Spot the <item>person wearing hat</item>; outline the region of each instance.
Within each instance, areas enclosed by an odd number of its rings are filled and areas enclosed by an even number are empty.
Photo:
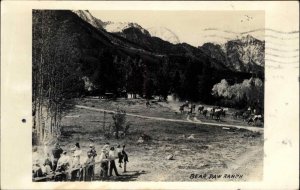
[[[107,150],[103,147],[103,148],[99,157],[100,167],[100,177],[103,179],[107,178],[108,174],[108,154]]]
[[[81,162],[80,163],[80,159],[82,151],[80,148],[80,147],[79,143],[76,143],[74,149],[73,147],[74,151],[73,155],[75,166],[79,166]]]
[[[89,147],[88,154],[92,154],[91,155],[93,159],[94,162],[95,158],[97,155],[95,148],[96,147],[92,144],[90,144]]]
[[[95,177],[94,176],[94,168],[95,158],[97,155],[95,148],[96,147],[92,144],[89,145],[88,155],[90,154],[91,158],[90,172],[92,176],[91,178]]]
[[[61,156],[58,161],[56,171],[66,171],[70,165],[70,157],[68,156],[66,151],[63,151],[62,155]]]
[[[78,142],[77,142],[73,148],[71,150],[73,153],[72,165],[71,176],[71,180],[74,181],[77,179],[82,180],[83,174],[82,176],[83,172],[81,165],[81,159],[80,161],[82,150],[81,151],[80,146]]]
[[[75,168],[73,166],[75,165],[76,161],[74,154],[74,153],[76,149],[77,148],[73,147],[70,149],[71,156],[72,155],[70,159],[70,164],[71,168]]]
[[[63,153],[63,149],[61,148],[59,143],[56,143],[52,151],[53,159],[53,165],[52,163],[53,167],[52,170],[55,171],[57,167],[57,163],[60,158],[61,154]]]
[[[57,167],[55,171],[56,172],[60,172],[60,175],[59,175],[57,180],[65,181],[67,178],[67,170],[69,169],[70,163],[70,157],[68,156],[66,151],[63,151],[63,152],[57,163]]]
[[[87,157],[86,157],[84,162],[83,164],[84,168],[83,166],[84,177],[84,181],[92,181],[94,175],[92,174],[94,174],[94,170],[93,165],[94,167],[93,155],[92,153],[88,151],[87,153]]]
[[[104,144],[106,145],[103,146],[103,149],[107,151],[108,153],[110,149],[110,144],[108,142]]]

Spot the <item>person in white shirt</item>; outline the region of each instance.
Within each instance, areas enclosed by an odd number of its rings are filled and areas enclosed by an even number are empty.
[[[68,170],[68,169],[70,165],[70,157],[68,156],[66,151],[64,151],[58,161],[56,171],[64,171]]]
[[[40,157],[37,151],[38,151],[37,147],[35,147],[33,148],[33,152],[32,156],[33,162],[32,169],[33,177],[42,177],[43,175],[43,173],[41,167],[42,164],[41,163]]]
[[[33,163],[34,164],[40,165],[41,163],[41,159],[39,154],[38,151],[37,147],[35,147],[34,146],[32,155]]]
[[[82,149],[81,151],[79,143],[76,143],[75,146],[75,150],[73,154],[74,160],[75,158],[75,163],[78,165],[76,166],[80,165],[81,161],[80,163],[80,158],[82,153]]]
[[[53,172],[49,165],[43,165],[41,168],[44,175],[48,175],[52,173]]]
[[[72,151],[74,151],[73,155],[71,171],[71,181],[75,181],[77,179],[82,180],[83,173],[81,165],[81,159],[80,161],[81,157],[82,151],[80,148],[79,142],[74,145],[76,146],[72,148]]]
[[[109,168],[109,176],[112,176],[112,171],[114,170],[116,176],[119,176],[115,163],[115,159],[117,159],[118,158],[116,154],[116,152],[114,148],[115,147],[111,147],[109,152],[109,156],[108,157],[110,165]]]
[[[106,143],[103,147],[103,149],[107,151],[108,153],[110,151],[110,147],[109,143]]]
[[[52,163],[49,153],[46,155],[45,161],[44,159],[44,163],[42,167],[42,170],[45,175],[48,175],[52,173],[53,172],[52,169]]]
[[[64,150],[60,157],[57,163],[57,167],[55,171],[56,172],[60,172],[60,175],[56,176],[56,180],[59,181],[65,181],[67,179],[68,175],[67,170],[69,169],[70,163],[70,158],[71,157],[67,156],[67,152],[65,151]]]
[[[108,161],[109,163],[108,156],[108,152],[103,146],[103,148],[99,157],[99,162],[101,163],[100,166],[100,177],[102,178],[106,178],[108,175]]]

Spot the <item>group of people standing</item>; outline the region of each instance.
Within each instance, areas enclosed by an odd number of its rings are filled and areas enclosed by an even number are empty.
[[[108,143],[106,144],[105,144],[100,155],[100,159],[99,160],[101,169],[100,170],[100,176],[101,178],[105,178],[109,176],[112,176],[113,170],[116,176],[119,176],[115,161],[116,157],[118,159],[119,167],[122,168],[122,163],[124,164],[123,167],[123,172],[126,172],[126,167],[128,160],[128,156],[126,152],[125,151],[125,145],[123,145],[122,149],[120,145],[118,145],[116,149],[116,151],[114,147],[110,147]]]
[[[105,179],[112,175],[113,170],[117,177],[119,174],[116,165],[115,160],[118,159],[119,167],[122,168],[123,163],[124,172],[126,172],[126,165],[128,161],[128,156],[125,150],[125,144],[121,149],[121,145],[117,145],[116,149],[108,143],[104,145],[99,156],[98,156],[94,145],[91,143],[85,157],[83,154],[79,143],[77,143],[70,149],[69,153],[65,150],[60,147],[59,143],[56,143],[53,149],[50,151],[45,152],[45,156],[42,160],[40,155],[38,155],[36,146],[33,150],[33,178],[43,177],[45,179],[50,176],[55,176],[53,180],[60,181],[65,181],[69,180],[74,181],[92,181],[95,176],[95,165],[100,163],[100,178]]]

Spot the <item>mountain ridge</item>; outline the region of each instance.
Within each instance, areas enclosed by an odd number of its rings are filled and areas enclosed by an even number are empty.
[[[105,31],[109,33],[117,35],[127,40],[127,43],[120,42],[123,41],[106,33],[104,34],[116,44],[120,45],[124,45],[129,48],[134,48],[151,53],[164,54],[176,54],[179,52],[183,54],[188,54],[195,57],[196,56],[203,53],[213,59],[221,65],[217,66],[224,68],[224,66],[233,71],[254,73],[257,72],[263,72],[264,64],[264,41],[261,41],[248,34],[247,36],[242,36],[237,39],[228,40],[225,44],[213,44],[209,42],[202,45],[197,48],[191,45],[186,46],[187,43],[180,43],[178,37],[174,34],[167,30],[170,34],[174,35],[175,41],[174,40],[168,41],[165,37],[159,38],[164,35],[162,34],[157,35],[153,30],[150,32],[142,27],[137,23],[127,22],[119,22],[103,21],[95,17],[87,10],[85,11],[72,11],[75,13],[82,19],[101,31]]]
[[[98,28],[93,24],[89,23],[85,19],[92,21],[91,17],[82,17],[72,11],[64,10],[42,10],[33,12],[33,17],[36,22],[33,26],[35,35],[33,47],[34,57],[40,57],[35,54],[41,51],[45,46],[39,43],[45,37],[49,37],[47,43],[52,47],[47,47],[48,51],[44,51],[43,57],[49,57],[47,52],[52,52],[51,54],[56,55],[56,47],[60,47],[60,51],[65,51],[64,47],[69,48],[64,56],[68,56],[68,62],[56,60],[52,60],[51,63],[59,64],[70,65],[70,68],[76,66],[75,70],[79,72],[82,78],[86,79],[94,85],[93,93],[100,94],[107,92],[119,93],[123,88],[129,93],[136,94],[150,98],[153,95],[161,95],[164,97],[171,93],[177,94],[180,99],[201,100],[209,103],[215,99],[211,94],[212,86],[224,79],[230,82],[240,82],[247,78],[251,78],[251,73],[247,72],[237,71],[228,69],[226,65],[216,57],[209,56],[206,52],[201,49],[186,43],[173,44],[156,37],[146,35],[136,28],[130,27],[123,30],[122,35],[108,32],[104,29]],[[50,30],[42,30],[45,27]],[[66,42],[72,42],[72,44],[64,43]],[[43,23],[40,19],[44,19]],[[68,73],[72,73],[71,69]]]
[[[219,45],[221,44],[206,43],[198,47],[200,49],[208,55],[224,63],[231,70],[247,72],[253,73],[258,72],[263,72],[264,66],[264,52],[265,42],[257,39],[249,35],[237,39],[229,40],[225,44]]]

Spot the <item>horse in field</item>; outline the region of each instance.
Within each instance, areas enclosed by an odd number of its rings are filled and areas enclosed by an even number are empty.
[[[204,111],[204,107],[205,106],[201,105],[198,107],[198,112],[201,113]]]
[[[189,114],[192,114],[195,109],[196,109],[196,105],[192,104],[191,105]]]
[[[180,105],[179,110],[181,114],[184,112],[185,107],[189,107],[189,104],[187,103]]]
[[[179,108],[180,113],[182,114],[184,111],[184,105],[181,105]]]
[[[248,111],[243,112],[242,117],[244,121],[248,120],[251,116],[251,111],[247,110]]]
[[[209,112],[209,116],[213,119],[215,109],[213,108],[209,108],[205,109]]]
[[[254,115],[254,116],[249,118],[247,122],[248,125],[252,125],[251,124],[255,126],[257,125],[257,122],[261,122],[262,124],[263,120],[263,116],[261,115]]]
[[[223,110],[221,115],[225,118],[226,114],[226,112],[230,109],[226,108],[222,108]]]
[[[206,118],[207,118],[207,115],[208,111],[209,110],[205,109],[202,111],[202,115]]]
[[[235,113],[234,111],[233,118],[238,119],[236,118],[242,117],[244,112],[242,111],[236,111]]]
[[[220,121],[220,119],[221,115],[225,117],[225,113],[223,109],[224,108],[217,108],[219,109],[214,109],[214,114],[212,115],[216,117],[216,120]]]
[[[218,107],[214,107],[212,108],[207,108],[207,109],[210,113],[210,115],[211,119],[215,119],[214,118],[218,121],[220,121],[221,116],[224,116],[225,118],[225,110],[224,112],[223,108]]]

